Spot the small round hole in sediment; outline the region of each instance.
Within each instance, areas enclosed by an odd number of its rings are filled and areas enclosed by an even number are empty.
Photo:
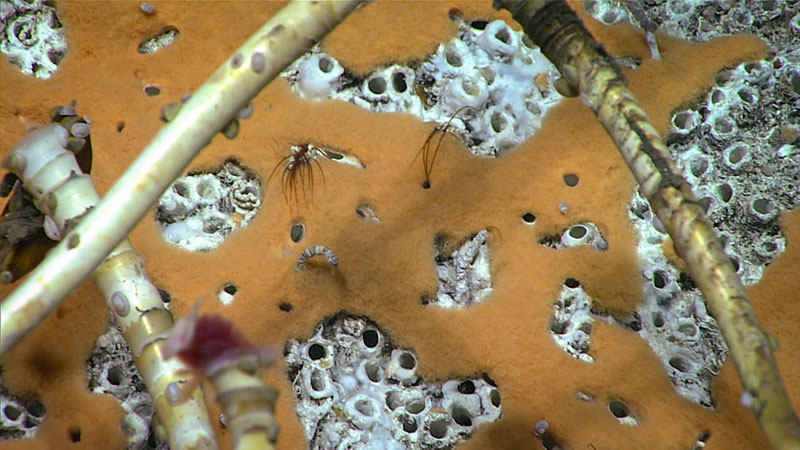
[[[161,91],[159,86],[152,84],[145,87],[144,88],[144,92],[149,96],[155,96],[159,95]]]
[[[235,295],[238,290],[238,289],[235,285],[231,284],[226,284],[223,288],[222,290],[228,294],[231,295]]]
[[[522,218],[524,222],[528,224],[532,224],[534,223],[536,219],[535,215],[529,212],[523,214]]]
[[[570,187],[573,187],[577,185],[579,181],[579,177],[575,174],[566,174],[562,177],[566,185]]]
[[[39,399],[31,401],[33,402],[28,403],[27,407],[28,413],[38,418],[42,418],[46,413],[46,409],[43,402]]]
[[[76,443],[81,441],[81,429],[78,427],[71,427],[67,430],[71,442]]]
[[[628,407],[624,403],[620,401],[615,400],[608,403],[608,407],[609,411],[617,418],[620,419],[628,417],[630,414]]]
[[[291,225],[290,231],[290,237],[292,241],[296,243],[301,241],[303,239],[305,232],[305,225],[301,222],[296,222]]]

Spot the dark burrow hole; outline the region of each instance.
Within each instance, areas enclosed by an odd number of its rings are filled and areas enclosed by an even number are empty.
[[[386,90],[387,87],[386,80],[380,77],[376,77],[371,79],[368,83],[368,87],[371,92],[375,94],[383,94]]]
[[[324,390],[326,384],[324,378],[324,373],[318,369],[315,369],[312,373],[310,380],[311,386],[314,391],[320,392]]]
[[[376,330],[369,329],[362,332],[362,338],[364,345],[370,348],[373,348],[378,345],[379,340],[379,336]]]
[[[662,327],[664,325],[664,321],[662,316],[660,312],[654,312],[652,315],[653,325],[658,328]]]
[[[536,219],[535,215],[529,212],[527,212],[521,216],[524,222],[528,224],[532,224],[534,223]]]
[[[407,85],[406,78],[405,74],[401,72],[396,72],[392,74],[391,78],[393,89],[397,92],[402,93],[406,91],[408,87]]]
[[[238,290],[238,289],[235,285],[231,284],[226,284],[223,288],[222,290],[228,294],[231,295],[235,295]]]
[[[71,442],[76,443],[81,441],[81,432],[80,428],[76,427],[72,427],[67,430]]]
[[[679,275],[677,282],[680,287],[682,291],[687,291],[696,289],[696,285],[688,274],[682,271]]]
[[[50,49],[47,53],[48,57],[54,65],[59,65],[65,56],[65,52],[60,50],[54,49]]]
[[[387,407],[392,411],[398,408],[401,404],[401,394],[396,391],[390,391],[385,397],[385,402]]]
[[[689,127],[691,116],[688,112],[682,112],[675,115],[674,119],[674,123],[677,128],[685,130]]]
[[[155,85],[147,85],[149,86],[145,86],[144,91],[146,95],[151,96],[156,96],[160,94],[161,90],[159,86]]]
[[[41,418],[45,415],[46,411],[45,405],[41,401],[37,399],[38,400],[34,400],[27,405],[27,409],[29,414],[35,416],[33,417]]]
[[[309,357],[313,360],[317,360],[321,359],[325,357],[327,353],[325,348],[322,344],[315,343],[308,347],[308,353]]]
[[[580,285],[579,281],[573,278],[567,278],[564,283],[566,286],[573,289],[579,287]]]
[[[666,274],[662,271],[656,271],[653,275],[653,282],[654,286],[658,289],[663,289],[666,285]]]
[[[401,419],[403,430],[408,433],[412,433],[417,431],[418,427],[416,420],[414,417],[407,415],[401,415]]]
[[[570,236],[575,239],[580,239],[584,237],[587,233],[587,228],[581,225],[577,225],[570,228],[569,233]]]
[[[430,423],[429,431],[431,435],[435,438],[440,439],[445,437],[447,433],[447,425],[448,425],[447,421],[443,419],[435,420]]]
[[[412,401],[405,407],[406,411],[412,414],[417,414],[421,412],[425,409],[425,402],[421,399],[417,399]]]
[[[448,48],[445,52],[445,57],[446,61],[450,66],[457,67],[461,67],[463,64],[462,58],[460,56],[453,48]]]
[[[723,183],[718,186],[717,191],[722,201],[727,203],[731,200],[733,193],[731,186],[727,183]]]
[[[550,323],[550,329],[554,334],[561,335],[565,334],[568,323],[566,322],[560,322],[553,318]]]
[[[545,432],[542,436],[542,446],[547,450],[554,450],[560,448],[559,444],[554,437],[550,434]]]
[[[187,198],[190,196],[188,187],[187,187],[185,183],[180,182],[173,184],[173,189],[178,195],[182,197]]]
[[[579,181],[579,177],[575,174],[566,174],[562,177],[566,185],[570,187],[573,187],[577,185]]]
[[[488,22],[484,20],[475,20],[470,23],[470,26],[475,29],[480,30],[484,30],[488,24]]]
[[[120,121],[120,122],[117,123],[116,128],[117,132],[122,132],[125,126],[125,122]]]
[[[423,182],[421,186],[422,186],[423,189],[429,189],[431,186],[429,181],[427,180]]]
[[[490,392],[490,400],[493,406],[498,407],[500,407],[501,401],[501,399],[500,394],[498,390],[495,389]]]
[[[755,99],[752,92],[748,90],[744,89],[742,89],[738,91],[739,98],[746,103],[750,104],[754,103]]]
[[[16,421],[20,416],[22,412],[21,409],[11,404],[4,406],[3,412],[6,418],[12,421]]]
[[[745,147],[742,145],[738,145],[731,150],[728,155],[728,159],[731,164],[736,164],[740,162],[745,156],[747,152]]]
[[[457,390],[462,394],[470,395],[475,393],[475,386],[472,380],[464,380],[457,386]]]
[[[293,306],[288,302],[281,302],[279,305],[279,309],[282,311],[286,312],[290,312],[293,310]]]
[[[376,361],[371,361],[365,365],[365,371],[368,377],[372,382],[377,383],[381,381],[380,370],[380,366]]]
[[[111,384],[117,386],[121,384],[123,380],[123,371],[119,366],[115,365],[108,369],[106,376],[107,381]]]
[[[320,58],[318,62],[318,66],[321,71],[325,73],[329,73],[333,70],[334,66],[333,62],[328,58],[323,57],[321,58]]]
[[[399,360],[400,367],[404,369],[409,370],[414,369],[415,365],[416,365],[416,361],[414,357],[411,353],[405,352],[400,355]]]
[[[696,158],[691,161],[690,166],[691,173],[696,177],[700,177],[701,175],[705,173],[708,168],[708,161],[703,158]]]
[[[690,368],[688,364],[682,357],[678,356],[673,356],[668,361],[669,365],[679,371],[684,373],[688,373]]]
[[[302,240],[304,236],[305,232],[305,225],[301,222],[296,222],[291,225],[290,231],[290,237],[292,241],[296,243]]]
[[[510,44],[511,36],[507,28],[503,28],[498,30],[495,34],[495,38],[502,42],[506,44]]]
[[[163,303],[170,303],[171,301],[171,294],[166,290],[159,288],[158,287],[158,292]]]
[[[624,403],[620,401],[615,400],[608,403],[608,408],[609,410],[615,418],[622,419],[627,417],[631,414],[628,408]]]
[[[466,427],[472,426],[472,418],[467,409],[459,404],[455,404],[452,409],[451,412],[453,419],[457,424],[461,426]]]
[[[752,202],[753,208],[756,212],[760,214],[765,215],[772,212],[772,205],[768,199],[764,198],[760,198]]]

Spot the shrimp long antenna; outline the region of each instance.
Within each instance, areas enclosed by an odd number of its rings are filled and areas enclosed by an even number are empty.
[[[466,109],[476,110],[473,106],[465,105],[455,111],[444,125],[436,125],[431,131],[412,161],[412,165],[421,154],[422,158],[425,180],[421,186],[425,189],[430,188],[431,182],[430,178],[434,164],[443,140],[453,121],[460,113]],[[433,151],[432,156],[430,151],[432,141],[436,133],[441,133]]]

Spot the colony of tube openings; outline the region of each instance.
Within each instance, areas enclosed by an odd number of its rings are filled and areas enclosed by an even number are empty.
[[[552,86],[559,73],[541,52],[524,34],[514,31],[503,21],[476,21],[460,23],[457,37],[439,47],[436,52],[419,65],[394,65],[378,69],[364,77],[357,77],[348,72],[334,57],[317,49],[296,61],[283,75],[301,97],[314,100],[325,99],[343,100],[375,112],[407,112],[427,121],[443,124],[454,117],[449,130],[460,136],[470,150],[478,155],[495,156],[529,138],[540,128],[543,117],[562,98]]]
[[[480,425],[498,420],[501,415],[501,396],[497,386],[488,375],[452,379],[444,382],[427,382],[416,373],[418,361],[413,351],[395,346],[387,335],[373,322],[365,318],[341,313],[319,324],[313,337],[305,341],[291,340],[285,346],[284,359],[288,367],[288,375],[296,397],[295,407],[312,449],[330,448],[349,449],[447,449],[468,438]]]
[[[753,32],[754,21],[760,21],[759,35],[776,51],[769,59],[741,64],[716,74],[716,85],[701,102],[673,115],[671,132],[667,139],[669,149],[721,237],[726,251],[745,285],[759,282],[765,269],[787,246],[778,221],[781,212],[791,210],[800,205],[800,141],[800,13],[777,2],[755,2],[731,8],[717,2],[690,2],[670,0],[646,12],[665,31],[688,40],[703,41],[737,32]],[[633,314],[617,318],[597,309],[576,280],[568,279],[555,303],[551,323],[551,335],[558,346],[576,358],[591,363],[590,335],[594,319],[615,322],[639,334],[659,357],[676,391],[686,399],[708,408],[715,407],[710,384],[727,357],[727,348],[715,320],[707,312],[702,295],[687,273],[681,271],[663,254],[662,247],[667,237],[663,226],[637,191],[632,198],[628,214],[639,235],[638,254],[644,271],[642,303]],[[587,1],[588,11],[605,23],[612,24],[626,19],[628,13],[617,1]],[[775,23],[789,23],[790,27],[779,27]]]

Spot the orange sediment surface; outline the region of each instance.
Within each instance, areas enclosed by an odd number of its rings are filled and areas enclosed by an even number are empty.
[[[172,309],[178,317],[189,312],[196,299],[213,295],[227,282],[240,288],[231,306],[206,301],[203,311],[217,311],[236,322],[254,343],[282,345],[289,338],[309,338],[320,319],[343,309],[372,318],[401,346],[417,352],[420,374],[428,380],[486,372],[497,382],[504,402],[501,420],[483,426],[459,448],[538,448],[533,424],[545,418],[554,436],[567,448],[690,448],[700,431],[711,430],[707,449],[767,448],[752,413],[739,404],[741,389],[732,361],[727,361],[714,385],[715,412],[680,399],[648,344],[630,331],[596,321],[592,336],[594,364],[580,362],[556,347],[548,333],[552,305],[566,277],[576,278],[596,303],[615,311],[631,311],[640,300],[642,280],[636,254],[637,236],[628,221],[627,206],[635,186],[627,167],[606,133],[579,99],[567,100],[551,111],[538,134],[496,160],[473,157],[455,138],[445,137],[437,159],[432,189],[421,189],[422,170],[411,162],[432,127],[407,114],[376,114],[343,102],[300,100],[280,78],[255,98],[255,112],[232,142],[218,135],[190,166],[190,170],[213,169],[232,156],[265,178],[295,142],[324,143],[356,155],[368,166],[365,170],[325,162],[325,188],[315,190],[314,204],[290,213],[277,182],[267,188],[262,209],[247,227],[233,233],[221,247],[208,253],[189,253],[163,241],[152,213],[130,235],[155,285],[172,293]],[[5,100],[0,106],[0,153],[5,154],[26,134],[20,118],[46,123],[50,107],[78,99],[78,113],[92,117],[93,175],[98,190],[105,193],[160,128],[159,110],[197,87],[281,5],[275,2],[156,3],[156,15],[144,15],[136,2],[61,2],[58,10],[71,48],[53,79],[39,80],[22,75],[8,63],[0,65]],[[124,412],[111,397],[91,394],[86,387],[85,363],[95,338],[107,328],[106,303],[90,281],[0,362],[6,387],[17,396],[42,398],[48,414],[35,440],[3,442],[3,448],[123,448],[125,440],[119,425]],[[646,61],[636,71],[627,71],[631,88],[659,130],[666,131],[671,112],[708,90],[718,69],[765,55],[764,45],[751,37],[732,37],[699,45],[661,37],[662,61],[651,61],[643,37],[628,27],[607,28],[585,18],[593,34],[616,56],[636,56]],[[421,59],[455,34],[449,14],[455,7],[465,19],[509,17],[490,8],[490,2],[376,2],[359,9],[322,44],[345,66],[364,74],[377,65]],[[800,355],[787,349],[800,340],[796,325],[800,320],[800,214],[792,212],[781,222],[788,241],[787,250],[766,269],[763,281],[749,290],[762,324],[784,345],[775,354],[796,409],[800,409]],[[419,299],[436,291],[433,239],[438,232],[461,236],[493,225],[500,235],[491,239],[493,292],[484,302],[461,311],[422,306]],[[294,396],[282,361],[265,371],[266,383],[278,389],[279,449],[304,448],[306,439],[294,410]],[[610,244],[602,254],[587,247],[553,250],[538,244],[540,238],[585,219],[596,223]],[[339,273],[333,278],[327,269],[295,272],[296,260],[308,245],[326,245],[339,255]],[[136,46],[169,25],[182,32],[172,45],[151,55],[138,54]],[[642,421],[638,427],[621,426],[608,412],[606,403],[621,398]],[[371,204],[382,218],[380,226],[362,220],[354,211],[363,201]],[[288,230],[298,217],[306,224],[303,242],[293,244]],[[579,185],[568,188],[561,179],[567,172],[579,175]],[[142,90],[148,83],[161,86],[161,94],[150,98]],[[214,420],[222,449],[230,446],[229,437]],[[580,401],[575,394],[580,390],[595,394],[596,402]],[[537,216],[533,229],[520,219],[528,210]],[[220,415],[212,394],[206,393],[213,419]],[[72,443],[68,429],[80,428],[81,442]],[[563,200],[570,205],[566,218],[557,208]],[[278,308],[284,301],[294,306],[290,313]],[[7,295],[15,285],[0,287],[0,295]]]

